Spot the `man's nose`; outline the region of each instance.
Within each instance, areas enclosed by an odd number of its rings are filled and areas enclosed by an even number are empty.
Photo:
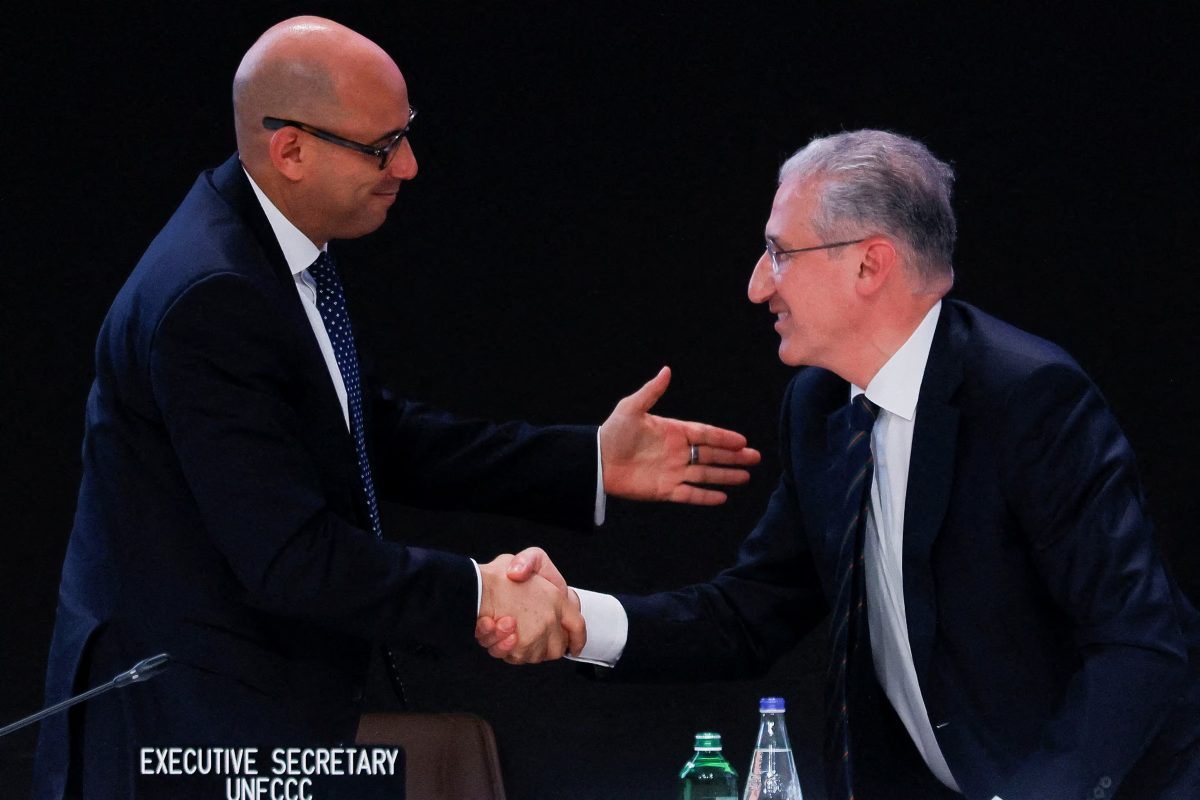
[[[756,263],[751,274],[747,290],[748,299],[753,303],[764,303],[774,294],[774,278],[769,254],[765,249]]]
[[[391,176],[403,180],[410,180],[415,177],[418,171],[418,166],[415,155],[407,138],[401,141],[398,151],[388,164],[388,171]]]

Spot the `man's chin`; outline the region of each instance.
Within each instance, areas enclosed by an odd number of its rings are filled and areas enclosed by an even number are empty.
[[[375,218],[357,220],[355,224],[347,225],[332,238],[344,240],[360,238],[374,232],[380,228],[387,219],[386,211]]]
[[[778,356],[781,362],[788,366],[799,367],[805,364],[803,356],[796,352],[793,348],[789,348],[788,343],[784,340],[780,342],[778,350]]]

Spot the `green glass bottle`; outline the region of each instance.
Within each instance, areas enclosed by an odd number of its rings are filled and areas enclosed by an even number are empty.
[[[695,751],[691,759],[680,772],[679,800],[738,800],[738,779],[735,771],[723,756],[720,734],[712,732],[695,733]]]

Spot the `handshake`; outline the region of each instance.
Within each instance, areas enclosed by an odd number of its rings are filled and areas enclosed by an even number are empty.
[[[636,392],[622,399],[598,430],[604,492],[608,496],[641,501],[663,501],[706,506],[723,503],[727,495],[714,487],[740,485],[750,479],[747,470],[761,458],[740,433],[700,423],[651,415],[650,410],[665,393],[672,375],[666,367]],[[515,555],[502,555],[480,567],[483,585],[475,639],[493,656],[514,664],[532,663],[580,654],[586,641],[586,628],[580,612],[580,600],[544,552],[535,546]]]
[[[513,665],[560,659],[564,654],[579,655],[586,641],[586,626],[580,612],[580,601],[576,592],[568,587],[561,574],[541,548],[531,547],[515,555],[504,554],[481,566],[482,593],[475,634],[478,643],[493,656]]]

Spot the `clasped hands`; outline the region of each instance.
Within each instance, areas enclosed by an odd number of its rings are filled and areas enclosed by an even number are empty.
[[[514,556],[506,554],[480,566],[483,587],[479,613],[475,632],[477,641],[493,656],[514,664],[531,663],[560,659],[566,652],[578,656],[586,641],[586,628],[581,614],[579,597],[568,585],[543,550],[533,546]]]
[[[741,485],[750,479],[745,467],[757,464],[761,457],[739,433],[705,424],[661,417],[648,413],[670,385],[671,371],[666,367],[635,393],[622,399],[600,428],[599,435],[605,494],[626,499],[667,501],[699,505],[717,505],[727,500],[724,492],[701,485]],[[586,642],[586,627],[580,612],[580,600],[541,548],[528,548],[515,556],[503,555],[482,566],[483,590],[475,639],[494,657],[516,664],[558,659],[567,653],[578,656]]]

